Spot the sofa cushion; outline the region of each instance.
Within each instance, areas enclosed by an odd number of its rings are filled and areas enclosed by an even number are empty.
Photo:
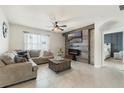
[[[31,58],[34,57],[39,57],[40,55],[41,50],[30,50],[29,53]]]
[[[21,57],[20,58],[17,54],[15,57],[15,63],[20,63],[28,61],[25,59],[27,58]]]
[[[0,59],[0,67],[6,66],[5,65]]]
[[[15,57],[16,56],[12,53],[5,53],[4,55],[0,56],[0,58],[6,65],[15,63],[14,59]]]

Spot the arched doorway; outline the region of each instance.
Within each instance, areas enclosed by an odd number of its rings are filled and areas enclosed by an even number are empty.
[[[119,20],[111,20],[106,22],[100,27],[99,31],[100,29],[102,37],[102,40],[101,38],[102,46],[101,48],[102,52],[102,67],[109,67],[116,68],[120,70],[124,70],[124,59],[123,61],[124,55],[124,50],[123,52],[124,46],[124,42],[123,44],[124,38],[124,28],[123,26],[124,22]]]

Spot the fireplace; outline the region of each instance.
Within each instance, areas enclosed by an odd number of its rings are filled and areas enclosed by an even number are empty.
[[[77,60],[76,56],[79,56],[81,53],[81,51],[77,49],[68,49],[68,54],[71,55],[72,55],[72,60],[78,61]]]

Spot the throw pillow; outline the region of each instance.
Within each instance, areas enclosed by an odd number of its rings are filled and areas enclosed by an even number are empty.
[[[17,53],[16,51],[12,51],[13,55],[15,55],[16,57]]]
[[[6,66],[5,65],[0,59],[0,67]]]
[[[26,51],[25,51],[21,50],[23,51],[18,51],[17,54],[20,55],[24,55],[28,52]]]
[[[49,55],[47,51],[44,51],[43,56],[48,56]]]
[[[14,60],[15,55],[14,57],[11,53],[7,53],[7,54],[2,55],[0,58],[6,65],[15,63]]]
[[[21,57],[20,58],[17,54],[15,57],[15,63],[20,63],[28,61],[25,59],[27,58]]]
[[[25,51],[21,50],[23,51],[18,51],[17,53],[19,57],[22,57],[28,60],[30,58],[30,54],[29,56],[28,51]]]
[[[44,51],[43,56],[52,56],[53,55],[52,52],[48,51]]]
[[[30,59],[31,58],[28,50],[27,55],[27,59]]]
[[[40,56],[43,56],[44,51],[40,51]]]

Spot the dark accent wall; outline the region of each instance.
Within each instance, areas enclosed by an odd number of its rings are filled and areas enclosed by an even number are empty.
[[[116,52],[122,51],[123,49],[123,32],[117,32],[119,33],[105,34],[104,37],[104,43],[111,43],[111,55],[113,58],[113,53]]]

